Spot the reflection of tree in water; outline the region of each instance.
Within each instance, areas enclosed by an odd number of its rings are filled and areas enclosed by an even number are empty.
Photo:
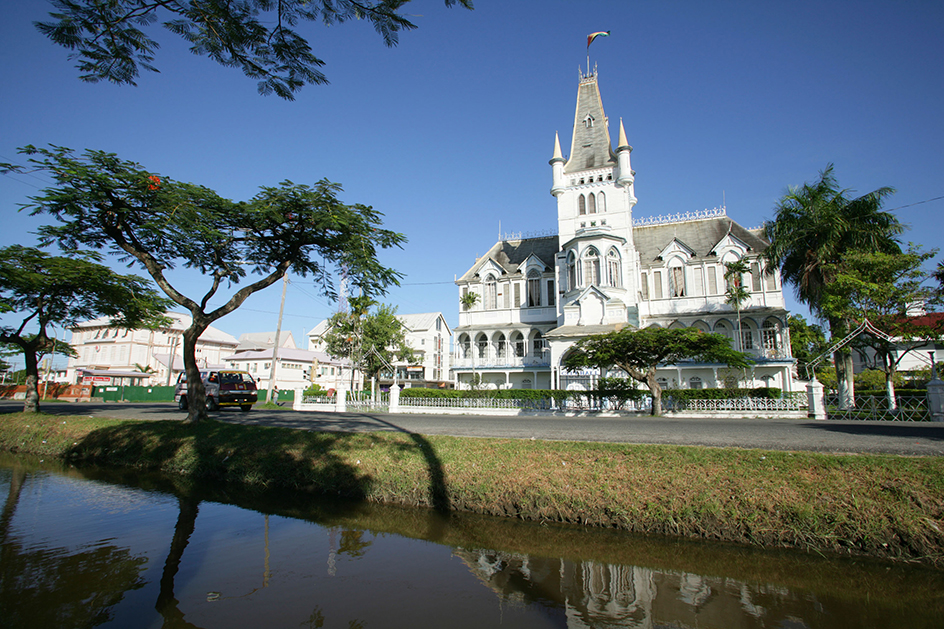
[[[0,519],[0,609],[4,615],[0,623],[4,627],[63,627],[96,626],[112,619],[112,607],[122,600],[124,592],[145,586],[140,574],[147,558],[132,556],[128,549],[98,544],[93,548],[74,550],[66,548],[25,548],[22,542],[9,533],[22,488],[29,477],[23,467],[14,466],[9,492]]]
[[[316,606],[311,615],[301,626],[313,629],[324,627],[325,618],[320,606]],[[365,626],[362,620],[351,620],[348,625],[348,629],[364,629]]]
[[[179,608],[179,601],[175,598],[174,589],[174,582],[184,551],[195,528],[195,522],[198,514],[200,500],[192,497],[178,496],[179,513],[170,547],[160,582],[160,590],[155,608],[164,619],[164,627],[196,627],[190,623],[184,620],[184,614]]]

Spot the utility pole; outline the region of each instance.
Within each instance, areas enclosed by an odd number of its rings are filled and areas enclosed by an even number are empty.
[[[278,354],[280,338],[280,332],[282,323],[284,307],[288,282],[288,275],[287,272],[283,275],[283,287],[278,321],[274,339],[274,345],[272,351],[272,360],[270,368],[269,380],[266,398],[267,403],[271,401],[276,377],[276,365],[278,358]]]

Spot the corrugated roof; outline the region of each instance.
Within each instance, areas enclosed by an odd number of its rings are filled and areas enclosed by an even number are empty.
[[[467,281],[472,280],[481,267],[491,260],[503,269],[504,273],[509,274],[517,273],[519,266],[533,254],[545,265],[548,270],[553,270],[555,266],[555,257],[559,249],[559,237],[555,235],[515,240],[499,241],[459,279]]]
[[[694,251],[694,259],[709,258],[714,247],[729,233],[734,237],[751,247],[753,253],[761,253],[769,244],[756,232],[742,227],[727,216],[693,221],[634,227],[633,234],[636,249],[639,253],[642,264],[647,265],[655,260],[666,246],[676,239]]]
[[[209,326],[199,338],[201,341],[218,343],[224,345],[231,345],[235,347],[239,344],[236,338],[216,328]],[[172,324],[167,328],[177,331],[182,331],[188,328],[192,322],[192,317],[187,314],[172,312],[165,312],[164,315],[172,319]],[[100,317],[100,318],[78,323],[72,329],[95,327],[109,326],[111,321],[110,317]]]

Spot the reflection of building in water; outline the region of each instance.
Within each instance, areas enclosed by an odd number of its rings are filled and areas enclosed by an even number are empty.
[[[818,604],[813,598],[803,599],[783,588],[760,585],[750,585],[730,579],[709,577],[687,573],[662,572],[640,567],[609,564],[590,561],[576,562],[492,551],[470,551],[457,549],[454,554],[463,560],[477,577],[505,600],[527,605],[535,603],[560,611],[568,627],[623,627],[646,628],[667,626],[678,627],[757,628],[769,626],[806,627],[804,620]]]

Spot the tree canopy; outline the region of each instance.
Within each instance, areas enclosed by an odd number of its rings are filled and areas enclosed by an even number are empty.
[[[378,305],[373,300],[363,297],[355,297],[350,300],[350,311],[337,313],[331,317],[325,339],[327,353],[335,357],[348,359],[367,376],[376,378],[383,371],[395,362],[411,362],[416,358],[406,339],[406,330],[401,322],[396,316],[396,307],[383,304]],[[369,310],[376,306],[374,312]]]
[[[854,196],[849,190],[841,189],[833,172],[833,165],[829,164],[821,173],[818,181],[789,189],[776,205],[774,220],[765,222],[764,233],[770,244],[764,253],[768,268],[780,268],[782,280],[793,285],[797,299],[810,307],[814,315],[828,322],[832,338],[842,338],[849,329],[849,320],[827,309],[823,301],[825,287],[833,281],[837,264],[847,252],[873,251],[887,253],[900,253],[899,236],[905,228],[892,213],[882,210],[885,198],[894,193],[894,188],[882,187],[861,196]],[[854,406],[854,386],[851,353],[840,349],[834,357],[843,406]]]
[[[114,327],[133,328],[154,326],[165,322],[163,311],[173,303],[153,289],[149,281],[133,275],[121,275],[96,261],[100,259],[95,253],[78,251],[67,257],[54,256],[35,248],[13,245],[0,249],[0,311],[10,313],[21,319],[18,326],[0,326],[0,342],[17,346],[24,356],[27,390],[24,412],[39,411],[37,387],[39,356],[53,352],[71,354],[70,346],[63,341],[50,337],[50,326],[70,327],[80,321],[105,316],[109,317]]]
[[[695,328],[671,329],[651,327],[638,330],[629,327],[609,333],[589,336],[581,339],[562,362],[567,370],[576,370],[587,367],[601,369],[617,368],[623,371],[636,381],[646,385],[652,395],[652,415],[662,415],[661,397],[662,389],[655,377],[658,365],[670,365],[683,360],[693,359],[726,364],[734,368],[746,368],[750,363],[748,356],[731,348],[729,339],[722,335],[703,332]]]
[[[868,333],[858,336],[853,342],[853,346],[869,367],[884,372],[887,399],[890,410],[896,408],[893,381],[898,365],[910,352],[933,344],[944,333],[944,321],[939,317],[925,316],[924,309],[941,303],[929,282],[933,274],[924,268],[926,262],[935,256],[936,251],[925,252],[912,243],[905,253],[849,252],[836,264],[828,265],[827,270],[833,279],[823,290],[823,307],[830,312],[858,324],[866,319],[889,338]]]
[[[37,29],[55,43],[74,51],[69,58],[76,59],[81,79],[89,82],[108,81],[113,83],[134,85],[141,69],[158,72],[153,64],[159,43],[145,32],[158,24],[189,43],[191,53],[207,56],[223,66],[240,68],[247,77],[256,79],[259,94],[275,94],[290,101],[305,84],[324,84],[329,81],[319,69],[326,63],[314,54],[307,40],[296,29],[302,22],[317,22],[330,25],[356,20],[369,22],[390,48],[398,43],[399,32],[417,28],[401,10],[409,0],[221,0],[51,0],[57,11],[50,13],[52,20],[36,23]],[[472,0],[444,0],[447,7],[457,4],[472,10]]]
[[[206,187],[181,182],[147,171],[140,165],[105,152],[89,150],[77,157],[67,148],[40,149],[31,146],[20,150],[28,155],[31,166],[54,177],[58,185],[44,190],[23,207],[35,214],[51,215],[59,224],[41,226],[38,232],[43,244],[54,243],[69,253],[82,246],[109,250],[128,263],[142,266],[169,298],[192,314],[192,324],[184,333],[184,360],[190,385],[190,422],[207,416],[195,356],[196,339],[214,321],[238,308],[250,295],[273,284],[289,271],[303,277],[311,276],[326,296],[335,297],[332,275],[340,265],[346,268],[350,284],[366,295],[383,294],[391,284],[397,284],[401,275],[378,261],[378,250],[403,245],[404,235],[381,228],[382,213],[362,204],[347,205],[336,199],[341,187],[324,179],[311,186],[286,181],[276,187],[263,187],[252,199],[238,203],[224,198]],[[210,282],[205,294],[192,298],[177,289],[167,274],[179,265],[200,272]],[[222,305],[211,310],[210,303],[225,286],[235,288],[250,273],[260,277],[234,291]],[[27,167],[2,164],[6,170],[24,171]]]

